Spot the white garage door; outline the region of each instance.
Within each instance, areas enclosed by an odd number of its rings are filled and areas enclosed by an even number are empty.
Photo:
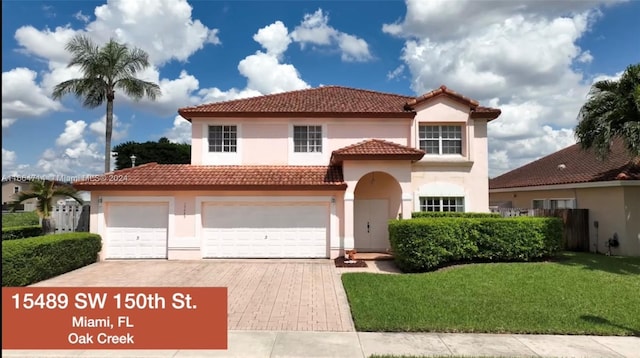
[[[327,206],[315,205],[225,205],[217,204],[203,204],[203,257],[208,258],[327,258],[328,210]]]
[[[119,259],[130,258],[167,258],[168,204],[164,203],[110,203],[106,214],[107,236],[105,242],[106,258],[115,258]]]

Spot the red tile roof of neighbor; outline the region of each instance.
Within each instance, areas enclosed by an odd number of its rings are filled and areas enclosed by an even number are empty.
[[[342,190],[346,188],[341,167],[331,166],[212,166],[181,164],[165,164],[149,163],[132,168],[124,169],[74,182],[74,187],[83,190],[95,190],[99,189],[108,190]]]
[[[425,155],[424,151],[384,140],[376,139],[370,139],[333,151],[331,161],[335,164],[339,163],[344,160],[365,160],[374,159],[379,160],[383,159],[392,160],[419,160]]]
[[[187,120],[196,117],[274,117],[301,115],[307,117],[323,117],[327,116],[346,117],[372,117],[411,118],[415,115],[414,106],[429,99],[441,96],[446,96],[469,106],[472,118],[493,119],[497,118],[501,113],[499,109],[478,106],[478,102],[463,96],[442,86],[437,89],[417,98],[408,96],[337,86],[324,86],[315,88],[280,93],[235,100],[205,104],[197,106],[180,108],[177,112]]]
[[[581,149],[580,143],[566,148],[494,178],[489,181],[489,189],[497,189],[548,185],[623,180],[640,180],[640,164],[638,158],[634,158],[626,151],[622,140],[615,140],[612,145],[611,152],[605,161],[600,160],[592,150],[586,151]]]

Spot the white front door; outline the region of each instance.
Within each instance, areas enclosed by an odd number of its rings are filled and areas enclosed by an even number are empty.
[[[355,250],[365,252],[385,252],[390,246],[388,236],[389,205],[387,199],[362,199],[354,201],[354,230]]]
[[[202,213],[202,250],[204,258],[324,258],[328,257],[328,235],[329,209],[327,205],[281,204],[236,204],[204,203]]]
[[[161,258],[167,258],[168,212],[168,203],[109,203],[106,207],[105,217],[106,225],[106,235],[104,239],[105,257],[114,259]]]

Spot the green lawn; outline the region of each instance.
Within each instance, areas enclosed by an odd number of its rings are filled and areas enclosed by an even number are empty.
[[[22,226],[39,225],[39,218],[35,212],[26,212],[6,213],[2,212],[2,227],[4,228]]]
[[[342,276],[357,330],[362,331],[399,331],[529,333],[614,335],[640,335],[640,258],[611,257],[584,253],[566,253],[553,262],[474,264],[452,267],[429,273],[396,275],[363,273],[347,273]]]

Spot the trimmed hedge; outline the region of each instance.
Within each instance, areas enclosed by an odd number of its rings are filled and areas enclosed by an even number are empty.
[[[472,212],[471,212],[412,212],[412,218],[434,218],[453,217],[476,218],[502,218],[501,214],[497,213]]]
[[[562,249],[562,232],[563,228],[561,219],[548,217],[484,218],[446,218],[423,218],[408,220],[396,220],[389,223],[390,240],[396,264],[403,272],[423,272],[433,270],[449,263],[481,261],[529,261],[553,255]]]
[[[101,239],[99,235],[84,232],[82,233],[71,233],[48,235],[20,240],[2,241],[2,286],[25,286],[59,275],[96,262],[101,248]]]
[[[42,236],[42,227],[39,225],[31,225],[29,226],[24,226],[4,228],[2,230],[2,240],[12,240]]]

